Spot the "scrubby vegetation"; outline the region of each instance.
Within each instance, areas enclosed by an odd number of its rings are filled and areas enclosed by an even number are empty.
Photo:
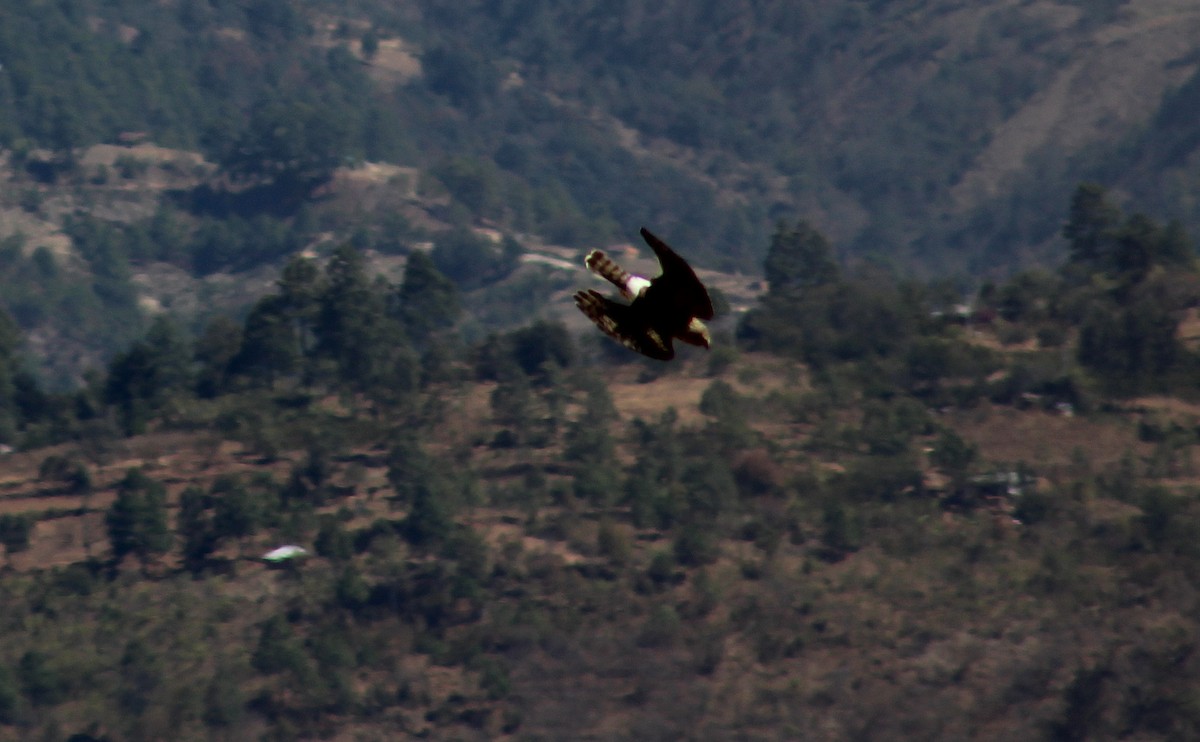
[[[0,612],[0,739],[992,739],[1187,739],[1200,736],[1197,600],[1200,284],[1195,247],[1196,58],[1179,45],[1197,11],[1116,4],[766,3],[376,3],[65,0],[0,7]],[[570,305],[583,248],[618,250],[639,222],[670,235],[714,287],[714,348],[662,364],[637,357],[593,331]],[[1075,119],[1022,135],[1050,90]],[[287,544],[307,555],[267,565],[262,555]]]
[[[16,329],[5,350],[4,439],[22,450],[7,455],[0,534],[5,550],[0,729],[10,739],[78,734],[107,739],[304,738],[328,736],[465,738],[795,736],[819,740],[867,736],[1178,739],[1196,733],[1193,571],[1197,429],[1195,352],[1189,331],[1198,297],[1192,248],[1182,231],[1115,207],[1102,187],[1079,186],[1064,232],[1071,255],[1058,271],[1020,274],[960,307],[945,285],[896,281],[869,265],[839,264],[826,238],[804,222],[779,224],[763,266],[770,287],[720,350],[664,366],[606,352],[549,321],[468,343],[456,338],[461,290],[420,252],[397,283],[368,274],[359,251],[344,244],[326,262],[294,257],[243,321],[218,316],[195,339],[163,318],[81,390],[49,394],[20,370]],[[257,557],[284,542],[304,545],[310,556],[269,569]]]
[[[478,249],[462,238],[472,226],[500,232],[502,261],[463,277],[476,285],[504,275],[493,295],[516,301],[545,290],[547,282],[507,273],[514,246],[563,245],[576,250],[625,241],[637,225],[648,224],[685,246],[701,267],[756,273],[774,221],[802,214],[838,245],[839,257],[865,258],[905,275],[950,277],[964,290],[1062,259],[1057,235],[1070,188],[1085,178],[1109,183],[1136,204],[1196,232],[1194,90],[1197,86],[1188,30],[1200,15],[1184,4],[1099,9],[1074,3],[1004,7],[907,3],[885,10],[853,2],[697,6],[687,3],[476,4],[449,11],[438,3],[329,3],[184,1],[159,4],[70,0],[0,10],[0,171],[10,186],[0,193],[0,300],[36,345],[39,370],[57,389],[73,386],[148,329],[146,305],[164,305],[196,333],[220,305],[239,321],[289,255],[306,249],[325,256],[345,240],[374,256],[404,256],[420,244],[438,241],[447,255]],[[471,339],[509,325],[469,328]]]

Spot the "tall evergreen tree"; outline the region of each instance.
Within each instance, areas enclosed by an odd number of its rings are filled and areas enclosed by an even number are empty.
[[[318,354],[332,365],[336,378],[361,389],[365,382],[376,370],[380,326],[384,320],[380,297],[373,295],[362,254],[348,243],[337,248],[325,269],[326,288],[320,300],[316,329]]]
[[[151,561],[168,550],[171,544],[171,534],[168,528],[165,487],[159,482],[150,478],[139,468],[129,470],[119,485],[116,499],[106,515],[105,519],[114,560],[119,563],[125,556],[133,555],[145,566]]]
[[[173,397],[190,388],[192,381],[192,352],[172,321],[163,315],[155,319],[143,340],[137,342],[126,352],[118,355],[110,364],[105,389],[105,399],[109,403],[117,406],[126,434],[142,432],[153,413],[161,409]]]
[[[226,390],[234,361],[237,357],[242,345],[242,328],[238,323],[226,316],[218,316],[208,323],[195,344],[194,357],[197,365],[196,380],[196,391],[201,397],[210,398],[217,396]]]
[[[256,383],[271,387],[280,378],[296,372],[301,358],[292,322],[283,299],[276,294],[262,298],[252,309],[245,322],[240,348],[230,365],[236,372],[246,375]]]
[[[210,496],[197,487],[188,487],[180,496],[176,530],[182,542],[182,555],[184,566],[195,573],[202,570],[208,558],[216,547],[216,536],[213,526]]]
[[[452,281],[439,271],[428,254],[417,250],[408,257],[403,280],[397,292],[395,313],[412,339],[419,344],[427,344],[436,337],[446,334],[453,326],[462,311],[457,289]]]
[[[1089,182],[1080,184],[1072,196],[1067,223],[1063,227],[1063,235],[1069,242],[1069,253],[1068,266],[1077,265],[1092,269],[1102,268],[1109,258],[1112,247],[1112,232],[1121,221],[1121,210],[1110,200],[1106,189],[1101,185]]]
[[[325,290],[325,281],[316,262],[310,258],[295,256],[284,266],[278,284],[282,308],[293,323],[299,350],[302,355],[309,355],[313,349],[315,325],[320,308],[321,297]]]
[[[314,353],[330,376],[347,391],[362,393],[375,405],[376,413],[383,408],[395,409],[405,404],[419,386],[419,361],[399,320],[387,310],[387,300],[393,289],[380,277],[369,280],[362,254],[350,244],[344,244],[336,250],[325,270],[325,289],[320,300],[315,328],[316,344]]]
[[[12,555],[28,549],[34,522],[28,514],[2,514],[0,518],[0,543],[5,549],[6,562],[11,566]]]
[[[794,290],[820,286],[835,282],[840,275],[827,238],[802,219],[793,226],[780,222],[773,236],[763,266],[770,291],[774,294],[783,294]]]
[[[238,478],[231,476],[221,476],[213,483],[210,494],[214,504],[212,526],[215,539],[232,538],[239,542],[239,549],[243,548],[247,538],[257,532],[263,521],[264,510],[260,501]]]
[[[17,388],[15,382],[19,369],[19,357],[17,353],[21,337],[20,330],[7,312],[0,308],[0,442],[11,443],[19,423],[20,412],[16,397]]]

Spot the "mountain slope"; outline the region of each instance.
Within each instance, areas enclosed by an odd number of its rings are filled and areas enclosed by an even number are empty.
[[[1061,203],[1046,203],[1047,190],[1067,193],[1074,181],[1100,173],[1134,135],[1152,127],[1161,100],[1196,73],[1195,40],[1200,12],[1182,2],[1141,3],[1104,14],[1095,7],[1060,3],[894,3],[877,12],[855,2],[829,5],[743,2],[705,11],[680,3],[628,4],[616,19],[600,19],[598,10],[563,10],[541,27],[561,28],[590,79],[586,86],[572,80],[581,96],[612,88],[611,107],[645,140],[670,142],[658,150],[686,164],[702,151],[711,178],[780,215],[807,215],[852,253],[881,252],[903,269],[960,270],[972,264],[1016,267],[1051,248]],[[520,36],[499,46],[533,68],[549,42],[545,37],[520,43]],[[542,64],[541,83],[566,90],[565,74]],[[752,162],[766,170],[754,183],[738,182],[738,171]],[[1186,199],[1154,206],[1179,217]],[[1147,184],[1130,181],[1135,197]],[[1025,194],[1036,183],[1036,198]]]
[[[911,0],[895,3],[738,1],[711,6],[684,2],[464,3],[451,8],[429,1],[300,4],[278,0],[250,7],[193,2],[139,6],[75,1],[0,10],[0,145],[10,154],[11,186],[0,197],[7,214],[37,216],[8,219],[0,238],[21,232],[27,253],[44,244],[56,256],[65,249],[52,224],[81,212],[119,226],[115,263],[163,260],[199,276],[250,270],[314,243],[359,238],[401,253],[448,225],[475,224],[579,249],[625,241],[642,224],[668,235],[701,267],[746,274],[758,271],[776,221],[806,219],[829,236],[843,260],[871,259],[902,274],[957,276],[963,286],[1061,258],[1060,222],[1075,184],[1088,178],[1107,184],[1126,206],[1200,229],[1197,177],[1200,10],[1184,0],[1120,3]],[[194,149],[215,168],[196,184],[143,193],[138,212],[91,200],[106,175],[86,161],[87,145],[140,139]],[[340,185],[294,193],[254,189],[282,169],[318,166],[312,184],[333,167],[367,161],[410,167],[422,186],[396,191],[424,198],[428,216],[411,231],[396,227],[396,199],[330,206]],[[180,226],[178,243],[159,249],[125,228],[152,213]],[[27,331],[38,312],[6,302]],[[116,192],[146,188],[147,179],[121,176]],[[101,294],[120,297],[131,327],[129,291],[108,286]],[[122,269],[105,267],[118,283]]]

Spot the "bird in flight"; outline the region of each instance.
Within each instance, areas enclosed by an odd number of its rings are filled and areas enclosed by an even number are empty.
[[[615,285],[629,304],[614,301],[594,290],[578,291],[574,296],[577,307],[604,332],[629,348],[652,358],[665,361],[675,357],[673,339],[705,348],[710,348],[710,332],[703,322],[714,317],[713,307],[707,291],[688,263],[663,241],[643,227],[639,232],[656,254],[662,272],[652,280],[632,274],[622,268],[601,251],[595,250],[586,255],[585,264],[589,270]]]

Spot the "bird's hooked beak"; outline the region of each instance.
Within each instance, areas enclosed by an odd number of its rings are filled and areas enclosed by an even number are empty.
[[[707,349],[711,348],[711,337],[708,327],[698,318],[694,317],[689,321],[688,332],[693,334],[695,338],[700,342],[696,343]]]

